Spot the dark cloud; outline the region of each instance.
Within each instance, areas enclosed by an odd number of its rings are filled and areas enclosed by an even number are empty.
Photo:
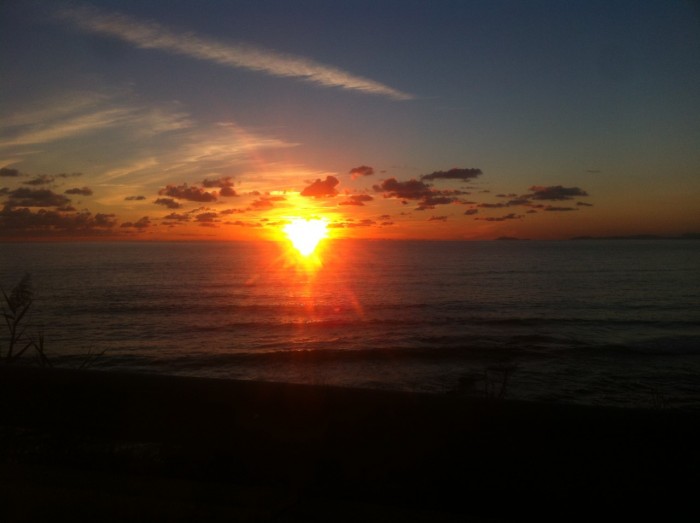
[[[481,175],[482,171],[477,168],[454,168],[447,171],[436,171],[432,173],[420,176],[420,180],[434,180],[441,179],[466,181],[473,179]]]
[[[376,192],[383,192],[385,197],[392,197],[410,200],[419,200],[430,196],[432,192],[431,186],[420,181],[413,179],[404,182],[400,182],[393,177],[385,180],[378,185],[374,185],[373,188]]]
[[[280,195],[276,196],[265,196],[257,200],[252,203],[249,209],[258,210],[265,210],[270,209],[274,207],[274,202],[286,201],[286,197]],[[236,212],[244,212],[242,211],[233,211]]]
[[[206,179],[202,182],[203,187],[208,188],[221,188],[219,195],[223,197],[229,197],[238,196],[234,188],[234,183],[231,177],[227,176],[212,180]]]
[[[204,213],[198,214],[196,217],[196,221],[199,222],[213,222],[217,221],[218,214],[215,212],[206,212]]]
[[[579,206],[592,207],[593,205],[594,204],[583,202],[577,202],[577,204],[575,205]]]
[[[238,195],[233,187],[222,187],[219,193],[220,197],[233,197],[238,196]]]
[[[3,167],[1,168],[0,169],[0,177],[18,177],[22,175],[17,169]]]
[[[487,217],[483,218],[479,217],[475,218],[475,220],[487,221],[492,222],[497,222],[515,219],[517,219],[521,217],[517,215],[512,213],[510,214],[498,217]]]
[[[452,190],[434,190],[431,185],[418,180],[413,179],[403,182],[398,181],[392,177],[373,187],[375,191],[384,193],[385,198],[395,197],[405,200],[419,200],[419,205],[415,210],[425,210],[432,209],[437,205],[444,205],[460,201],[456,196],[464,193],[462,191]]]
[[[23,183],[24,185],[37,186],[49,184],[55,182],[55,176],[51,175],[42,174],[35,177]]]
[[[116,226],[115,215],[111,214],[97,213],[94,218],[96,226],[101,227],[108,227],[110,228]]]
[[[263,227],[262,223],[256,222],[244,222],[240,220],[236,220],[238,221],[230,222],[225,222],[226,225],[232,225],[244,227],[252,227],[254,228],[259,227]]]
[[[534,209],[541,209],[553,211],[561,211],[576,210],[575,208],[569,207],[555,207],[534,203],[534,201],[548,200],[553,201],[571,200],[575,196],[587,196],[587,193],[578,187],[573,187],[569,188],[561,186],[532,186],[529,190],[535,192],[517,197],[513,194],[498,194],[497,197],[508,198],[512,198],[508,202],[488,203],[481,203],[476,206],[480,208],[491,209],[503,208],[517,206],[525,206]],[[582,203],[582,205],[591,205],[587,204]]]
[[[81,187],[83,188],[72,188],[65,191],[63,192],[66,194],[76,195],[89,196],[93,194],[93,192],[90,188],[86,187]]]
[[[546,211],[576,211],[579,209],[572,207],[551,206],[547,206],[543,209]]]
[[[67,197],[55,193],[48,189],[41,189],[19,188],[12,191],[8,191],[9,199],[6,204],[11,207],[60,207],[68,205],[70,201]]]
[[[219,213],[222,215],[239,214],[245,213],[245,210],[244,210],[232,208],[230,209],[223,210]]]
[[[532,206],[530,200],[525,197],[521,197],[514,199],[507,201],[509,202],[487,203],[478,203],[476,207],[488,209],[489,208],[494,209],[510,207],[515,206]],[[513,195],[501,195],[504,197],[509,197]],[[466,203],[475,203],[473,202],[463,202]]]
[[[144,196],[140,196],[140,195],[138,196],[127,196],[125,199],[125,201],[139,201],[144,200],[147,198]]]
[[[284,220],[280,220],[276,221],[270,221],[265,224],[269,227],[281,227],[289,223],[288,221]]]
[[[558,186],[533,186],[528,189],[534,193],[528,196],[529,198],[535,200],[569,200],[576,196],[588,196],[588,194],[583,190],[577,187],[566,188],[560,185]]]
[[[364,194],[360,194],[358,195],[353,195],[349,196],[347,200],[340,202],[339,205],[347,205],[364,206],[364,202],[375,200],[372,196]]]
[[[55,182],[58,177],[64,179],[73,177],[77,177],[83,175],[80,173],[61,173],[53,175],[42,174],[38,175],[31,179],[23,183],[23,185],[38,186],[43,185],[47,185]]]
[[[352,179],[356,179],[363,176],[369,176],[374,174],[374,170],[371,166],[362,165],[358,167],[352,168],[348,173],[352,175]]]
[[[165,207],[169,209],[177,209],[183,207],[180,203],[175,200],[171,198],[157,198],[153,203],[164,206]]]
[[[434,209],[436,205],[443,205],[452,203],[457,200],[453,197],[447,196],[440,196],[438,192],[435,192],[430,195],[425,197],[420,203],[416,210],[425,210]]]
[[[114,214],[93,214],[87,211],[76,213],[66,213],[54,210],[39,209],[36,213],[27,208],[12,208],[7,206],[0,211],[0,236],[5,237],[19,236],[24,237],[33,235],[42,236],[59,236],[68,234],[79,235],[97,235],[109,233],[116,224]]]
[[[432,216],[427,220],[430,221],[437,221],[446,222],[448,218],[447,216]]]
[[[302,196],[319,198],[326,197],[335,196],[338,192],[335,188],[339,183],[338,179],[332,176],[327,176],[325,180],[318,179],[309,186],[304,189],[301,193]]]
[[[375,221],[370,219],[363,219],[358,222],[350,221],[350,220],[346,222],[345,226],[349,228],[364,227],[369,227],[377,224],[376,223]]]
[[[274,207],[274,203],[271,200],[267,199],[261,199],[253,202],[252,201],[251,207],[252,209],[261,210],[265,210],[270,209]]]
[[[232,178],[229,176],[210,180],[208,179],[203,180],[202,185],[206,188],[214,188],[229,187],[233,186]]]
[[[141,230],[148,228],[151,224],[149,217],[143,217],[135,222],[125,222],[121,224],[121,228],[133,228]]]
[[[168,185],[159,191],[158,195],[168,196],[177,199],[200,202],[212,202],[217,200],[216,192],[208,192],[199,187],[193,186],[188,186],[186,183],[180,186]]]
[[[163,216],[163,220],[182,221],[187,221],[191,220],[189,214],[170,213],[164,217]]]
[[[464,212],[465,215],[474,215],[479,213],[478,209],[469,209]]]

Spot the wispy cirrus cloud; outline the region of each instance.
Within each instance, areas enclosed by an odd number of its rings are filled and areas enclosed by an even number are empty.
[[[85,101],[78,103],[65,96],[58,97],[43,104],[41,108],[13,114],[0,122],[0,148],[23,148],[27,146],[42,145],[79,136],[116,128],[129,128],[131,134],[146,138],[171,131],[181,130],[190,127],[191,123],[183,112],[169,106],[159,106],[151,107],[135,104],[130,100],[83,92]]]
[[[273,137],[247,131],[231,123],[221,123],[213,126],[195,124],[185,133],[171,136],[160,150],[149,148],[142,150],[133,147],[130,152],[131,156],[121,165],[117,165],[97,176],[96,182],[100,184],[116,183],[121,184],[134,182],[140,184],[147,180],[149,184],[169,183],[206,178],[215,178],[207,182],[221,188],[227,176],[222,174],[245,165],[249,167],[253,153],[266,149],[292,148],[300,145]],[[225,189],[221,196],[235,196],[232,183]],[[279,167],[286,173],[290,170]],[[270,180],[268,173],[265,180]]]
[[[87,142],[101,150],[99,165],[91,164],[85,175],[87,184],[99,190],[97,201],[100,205],[118,205],[129,194],[136,194],[151,190],[155,193],[160,186],[204,179],[212,187],[218,187],[220,197],[236,196],[231,173],[238,174],[244,170],[249,177],[256,171],[265,172],[265,188],[269,183],[270,172],[279,171],[281,178],[309,177],[316,174],[304,169],[303,177],[285,165],[255,164],[261,160],[257,153],[262,150],[295,147],[299,144],[247,130],[231,122],[208,123],[196,121],[175,102],[147,106],[137,97],[122,89],[113,88],[110,93],[63,93],[44,100],[36,100],[0,121],[0,156],[4,151],[30,158],[39,158],[46,164],[56,157],[79,158]],[[10,166],[14,161],[0,161],[0,180],[13,185],[44,186],[76,174],[28,174]],[[76,169],[85,167],[78,162]]]
[[[46,143],[115,125],[124,122],[130,114],[129,110],[121,108],[114,108],[96,111],[88,114],[77,115],[47,124],[38,124],[29,130],[23,130],[13,137],[0,143],[0,147],[21,146]]]
[[[319,63],[310,59],[272,51],[245,45],[235,45],[197,36],[192,33],[183,33],[174,31],[153,22],[144,22],[122,14],[104,12],[93,7],[83,6],[81,7],[61,9],[57,13],[59,18],[68,21],[81,30],[117,38],[142,49],[156,49],[229,67],[246,69],[265,73],[273,76],[299,78],[308,82],[327,87],[336,87],[348,90],[389,97],[396,100],[409,100],[414,96],[375,81],[352,74],[335,67]]]

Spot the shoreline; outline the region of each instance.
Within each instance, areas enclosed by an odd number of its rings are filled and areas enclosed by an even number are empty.
[[[569,506],[565,520],[584,520],[603,511],[626,517],[654,513],[666,517],[689,510],[700,464],[697,442],[700,412],[657,409],[626,409],[467,398],[458,396],[389,391],[86,370],[44,369],[1,365],[0,392],[3,401],[0,487],[14,494],[2,510],[14,510],[11,520],[26,520],[61,503],[51,496],[36,497],[37,490],[65,489],[92,516],[115,510],[126,486],[146,481],[135,497],[142,510],[158,519],[177,506],[180,520],[211,508],[211,517],[225,519],[236,513],[241,520],[304,519],[325,510],[343,517],[344,507],[372,507],[370,512],[417,521],[422,513],[434,519],[468,516],[478,521],[562,518],[558,507]],[[183,492],[178,499],[149,493],[149,482],[167,493],[172,483]],[[203,503],[189,501],[186,492],[200,491],[213,488]],[[290,501],[276,514],[266,512],[283,498]],[[94,476],[107,486],[103,489],[86,480]]]

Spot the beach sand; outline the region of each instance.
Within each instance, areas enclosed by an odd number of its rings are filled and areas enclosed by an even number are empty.
[[[50,520],[64,515],[74,520],[122,521],[127,519],[185,521],[565,521],[611,518],[625,521],[646,515],[674,521],[692,513],[699,483],[698,411],[618,409],[468,398],[458,395],[439,395],[91,371],[4,366],[0,366],[0,518],[4,521]]]

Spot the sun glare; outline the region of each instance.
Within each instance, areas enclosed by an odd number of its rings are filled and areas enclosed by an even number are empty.
[[[294,247],[301,255],[308,256],[313,253],[319,242],[327,236],[327,221],[324,219],[311,219],[295,218],[283,228],[283,230]]]

